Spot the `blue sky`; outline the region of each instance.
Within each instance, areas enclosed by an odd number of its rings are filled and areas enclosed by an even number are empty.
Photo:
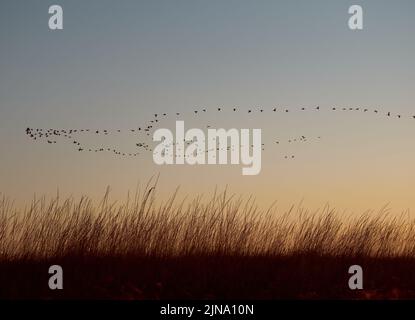
[[[282,196],[287,202],[304,198],[316,205],[331,200],[343,207],[360,207],[377,206],[392,200],[400,208],[412,207],[413,174],[409,167],[415,156],[412,145],[413,123],[379,120],[354,116],[306,114],[281,120],[263,116],[248,124],[263,129],[265,140],[305,133],[327,137],[323,144],[292,150],[267,149],[261,177],[245,179],[239,176],[241,169],[223,168],[213,169],[159,168],[150,159],[125,160],[93,155],[81,155],[64,145],[53,148],[29,141],[24,134],[25,127],[54,128],[130,128],[141,124],[155,112],[191,112],[197,105],[213,109],[217,107],[286,106],[297,108],[302,106],[363,105],[409,115],[414,112],[415,44],[413,40],[415,3],[411,1],[248,1],[244,0],[200,1],[181,0],[171,1],[16,1],[7,0],[0,3],[0,147],[3,152],[0,170],[0,191],[18,200],[30,198],[33,193],[52,194],[58,188],[66,194],[88,193],[94,196],[102,193],[106,185],[111,185],[117,198],[151,175],[160,173],[166,192],[179,184],[188,192],[194,191],[194,174],[199,175],[198,191],[203,193],[217,185],[234,185],[237,192],[255,194],[265,202]],[[348,6],[360,3],[364,9],[364,31],[353,32],[347,28]],[[59,3],[64,9],[64,31],[48,30],[48,6]],[[223,126],[238,127],[247,124],[243,118],[225,115],[217,123]],[[296,162],[282,162],[281,156],[293,152],[299,155]],[[127,138],[115,143],[127,147],[132,141]],[[355,185],[361,176],[360,188]],[[383,170],[390,167],[400,170]]]

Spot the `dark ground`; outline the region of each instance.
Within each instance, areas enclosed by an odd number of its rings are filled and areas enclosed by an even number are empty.
[[[285,257],[196,256],[174,258],[112,257],[87,257],[75,256],[45,261],[3,261],[0,265],[0,299],[131,299],[146,300],[169,299],[393,299],[415,299],[415,258],[393,258],[386,259],[361,257],[350,258],[330,257],[311,254],[302,254]],[[364,290],[350,290],[348,286],[348,267],[354,264],[362,265],[364,275]],[[48,269],[53,263],[63,266],[63,290],[50,290],[48,286]]]

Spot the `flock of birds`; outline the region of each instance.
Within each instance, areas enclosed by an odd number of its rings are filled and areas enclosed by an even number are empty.
[[[56,129],[26,128],[26,134],[35,141],[43,141],[49,144],[56,144],[58,140],[64,138],[80,152],[108,152],[121,157],[137,157],[142,152],[151,152],[152,149],[146,141],[153,131],[159,127],[162,122],[169,119],[174,115],[177,121],[184,113],[176,112],[171,114],[163,113],[155,113],[145,126],[124,130],[120,129],[114,130],[103,129],[99,130],[89,128],[87,129]],[[139,135],[137,137],[140,141],[135,142],[135,152],[128,152],[122,151],[117,148],[108,146],[90,147],[85,146],[81,141],[82,135],[101,135],[105,136],[126,133]],[[274,107],[267,109],[260,107],[244,109],[237,107],[226,109],[222,107],[218,107],[212,110],[204,108],[192,110],[192,114],[195,116],[214,112],[218,114],[227,111],[234,113],[245,113],[251,116],[263,113],[278,113],[276,112],[288,113],[294,110],[288,108]],[[309,108],[303,107],[295,110],[303,112],[312,110],[318,112],[321,110],[338,111],[353,111],[358,112],[380,114],[380,110],[360,107],[331,107],[327,109],[318,106]],[[307,142],[312,139],[302,136],[285,140],[274,140],[275,144],[279,145],[283,143]],[[388,112],[384,114],[387,117],[403,118],[402,114],[394,114]],[[295,159],[294,155],[285,155],[284,159]],[[193,142],[184,141],[185,144],[189,145]],[[265,150],[265,144],[262,144],[262,150]],[[415,115],[409,117],[415,120]],[[320,140],[321,136],[314,138]],[[229,145],[226,150],[231,150]],[[211,124],[205,127],[211,128]],[[217,148],[217,151],[221,150],[225,150]],[[209,152],[209,150],[204,150],[204,152]]]

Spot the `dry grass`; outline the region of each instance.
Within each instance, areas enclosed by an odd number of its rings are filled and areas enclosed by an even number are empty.
[[[225,193],[216,193],[206,202],[200,196],[190,201],[176,201],[176,192],[165,204],[155,205],[155,185],[149,184],[124,204],[110,203],[108,193],[99,205],[94,206],[92,201],[85,197],[77,201],[71,198],[61,201],[58,197],[48,202],[44,199],[36,200],[23,212],[17,212],[6,198],[0,199],[0,261],[72,256],[142,256],[163,257],[205,255],[268,256],[283,256],[310,253],[333,256],[402,257],[415,257],[415,220],[410,220],[404,215],[397,217],[389,215],[385,209],[376,214],[368,212],[356,218],[346,219],[337,215],[334,209],[326,207],[318,212],[308,212],[305,208],[298,207],[282,213],[272,208],[266,211],[258,209],[253,199],[236,198]]]
[[[327,206],[317,212],[309,212],[300,205],[282,213],[274,207],[264,211],[258,208],[252,198],[246,199],[231,196],[226,192],[216,192],[210,199],[198,198],[179,202],[176,191],[165,204],[157,204],[156,185],[149,184],[132,198],[121,204],[110,202],[108,193],[98,205],[86,197],[76,201],[72,198],[63,200],[58,197],[48,202],[44,199],[36,200],[25,210],[17,212],[6,198],[0,199],[0,299],[57,299],[280,299],[356,298],[360,299],[415,298],[415,223],[406,213],[398,217],[391,214],[385,209],[377,213],[367,212],[360,216],[346,219]],[[353,264],[359,264],[364,268],[365,291],[353,291],[348,288],[348,267]],[[61,264],[64,270],[64,290],[48,290],[48,269],[51,264]]]

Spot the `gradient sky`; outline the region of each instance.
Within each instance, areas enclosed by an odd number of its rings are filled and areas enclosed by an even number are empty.
[[[183,194],[210,193],[216,186],[246,195],[252,194],[265,206],[276,200],[284,207],[303,199],[305,207],[318,208],[328,202],[342,210],[377,209],[387,203],[398,212],[415,207],[415,142],[415,121],[409,118],[414,114],[415,62],[415,1],[402,1],[275,1],[218,0],[132,1],[75,0],[43,1],[2,0],[0,4],[0,192],[21,203],[36,195],[53,195],[58,188],[61,194],[102,196],[107,185],[111,185],[113,198],[121,199],[140,182],[144,183],[151,175],[160,174],[160,195],[167,195],[179,184]],[[108,154],[79,153],[66,143],[51,146],[28,139],[24,128],[90,128],[127,129],[142,125],[156,112],[177,112],[189,114],[183,118],[187,127],[210,124],[214,127],[261,128],[265,145],[261,175],[250,177],[242,176],[240,166],[176,166],[162,167],[154,165],[150,153],[131,159],[121,159]],[[275,106],[286,106],[293,110],[288,114],[257,114],[253,117],[224,112],[219,119],[214,111],[218,106],[248,108],[261,105],[268,110]],[[360,3],[364,9],[364,30],[356,33],[347,28],[348,6]],[[64,11],[64,31],[48,30],[48,7],[53,4],[61,4]],[[332,105],[378,108],[383,115],[332,112],[328,111]],[[301,136],[322,138],[305,144],[273,146],[274,141]],[[195,121],[191,114],[195,106],[207,108],[210,112],[202,122]],[[135,137],[131,135],[110,142],[134,150]],[[299,112],[294,109],[321,105],[321,112]],[[390,119],[384,116],[387,111],[404,115],[404,119]],[[293,160],[283,159],[286,154],[296,156]]]

